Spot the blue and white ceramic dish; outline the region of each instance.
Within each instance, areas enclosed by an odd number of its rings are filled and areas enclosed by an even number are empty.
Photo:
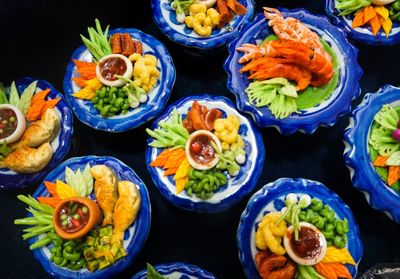
[[[334,24],[341,28],[348,34],[351,39],[370,45],[392,45],[400,43],[400,24],[396,22],[393,23],[393,27],[388,38],[386,35],[381,29],[375,37],[371,30],[370,26],[364,26],[355,28],[351,28],[354,15],[343,16],[339,16],[340,11],[335,8],[335,4],[336,0],[326,0],[326,4],[325,8],[326,12]]]
[[[104,164],[110,167],[115,173],[120,180],[126,180],[131,181],[137,185],[141,196],[141,208],[134,222],[125,232],[123,245],[127,253],[127,255],[112,265],[102,270],[98,270],[91,272],[86,269],[82,269],[77,271],[73,271],[66,268],[59,267],[50,261],[50,252],[48,247],[34,249],[33,252],[35,257],[41,264],[44,269],[52,276],[58,278],[78,278],[82,279],[103,278],[109,278],[125,269],[132,264],[142,248],[146,240],[149,233],[151,221],[151,209],[149,197],[147,189],[145,185],[142,181],[132,169],[120,161],[112,157],[85,156],[72,158],[66,161],[53,170],[44,180],[52,182],[58,179],[64,181],[65,177],[65,170],[66,166],[75,171],[79,168],[83,170],[88,163],[92,166],[99,164]],[[47,196],[50,195],[43,183],[42,183],[32,197]],[[29,244],[33,244],[38,238],[36,237],[29,240]]]
[[[176,19],[175,11],[172,9],[170,0],[152,0],[153,20],[163,33],[172,41],[179,44],[193,49],[197,51],[195,54],[199,54],[199,51],[209,51],[224,45],[238,36],[240,28],[245,24],[249,22],[253,16],[254,12],[254,4],[253,0],[239,0],[238,2],[246,7],[246,14],[241,16],[235,16],[232,21],[221,29],[215,27],[210,37],[201,37],[190,28],[186,27],[185,23],[179,23]]]
[[[376,93],[366,94],[362,102],[354,109],[349,126],[345,129],[344,140],[346,147],[344,154],[345,161],[349,169],[353,185],[359,190],[363,192],[368,202],[372,208],[382,211],[396,222],[400,223],[400,194],[386,184],[376,172],[371,160],[369,146],[370,131],[374,120],[374,116],[379,112],[383,105],[388,104],[399,107],[400,103],[400,88],[389,85],[386,85]]]
[[[73,53],[71,60],[67,66],[66,72],[63,83],[64,93],[69,104],[79,120],[91,127],[95,129],[111,132],[121,132],[135,128],[152,119],[158,115],[164,108],[170,96],[175,80],[176,73],[172,59],[164,45],[153,37],[133,28],[131,29],[114,29],[109,31],[109,35],[116,33],[129,33],[133,39],[140,41],[143,45],[143,54],[151,54],[157,57],[158,61],[157,68],[160,73],[156,86],[148,93],[148,101],[135,109],[130,109],[127,114],[122,114],[111,117],[102,117],[98,111],[94,107],[91,101],[78,99],[70,95],[81,89],[71,79],[77,76],[76,69],[72,59],[87,61],[92,61],[92,57],[86,46],[82,45]]]
[[[194,101],[197,100],[201,105],[205,105],[208,109],[217,108],[222,111],[224,115],[236,115],[239,119],[241,124],[239,132],[245,143],[246,161],[241,167],[239,174],[235,177],[231,177],[227,174],[228,181],[226,185],[219,188],[210,199],[204,200],[198,198],[194,196],[189,196],[184,190],[177,195],[175,185],[172,176],[167,177],[163,175],[164,171],[163,169],[149,166],[150,164],[162,150],[148,146],[146,150],[146,162],[148,169],[155,184],[163,196],[174,205],[189,211],[194,211],[211,213],[223,211],[239,201],[252,191],[256,184],[260,175],[264,161],[265,154],[263,141],[260,133],[250,120],[238,113],[233,104],[230,100],[224,97],[205,95],[194,95],[182,99],[170,105],[163,114],[153,122],[151,129],[156,129],[158,122],[167,120],[175,107],[179,113],[185,116]],[[147,145],[153,140],[150,136],[147,141]]]
[[[301,194],[306,194],[319,199],[330,206],[336,214],[336,217],[343,219],[345,217],[348,221],[349,227],[347,248],[358,266],[361,259],[363,251],[362,244],[359,233],[359,229],[354,217],[350,209],[337,195],[322,184],[318,182],[300,178],[294,179],[286,178],[282,178],[264,186],[250,198],[246,208],[241,216],[237,234],[237,239],[239,251],[239,257],[247,277],[254,279],[260,278],[255,261],[255,257],[257,250],[255,243],[255,237],[258,224],[267,213],[275,211],[279,211],[285,206],[284,201],[286,195],[290,193]],[[357,266],[346,265],[354,279],[357,273]]]
[[[183,263],[176,262],[174,263],[170,263],[162,264],[154,266],[155,270],[167,278],[180,279],[193,279],[197,278],[202,279],[217,279],[214,275],[209,272],[202,269],[194,265],[185,264]],[[147,270],[143,270],[132,277],[132,279],[147,279]]]
[[[339,81],[337,86],[328,99],[316,106],[309,109],[303,110],[284,119],[278,119],[273,116],[267,107],[262,107],[258,108],[254,105],[250,103],[245,90],[248,86],[250,82],[246,76],[238,71],[244,66],[238,63],[238,59],[242,56],[241,52],[236,51],[236,48],[245,43],[249,43],[256,44],[257,41],[263,40],[269,35],[274,33],[270,27],[268,27],[265,17],[262,13],[258,14],[254,20],[242,29],[238,38],[233,41],[229,44],[229,55],[224,65],[225,70],[228,75],[227,87],[236,97],[236,102],[239,110],[251,115],[256,123],[260,127],[274,127],[278,129],[280,133],[287,135],[300,131],[309,134],[313,133],[319,126],[330,126],[334,125],[340,116],[349,112],[351,107],[351,101],[361,93],[359,83],[362,71],[357,61],[358,50],[351,45],[346,38],[345,33],[334,26],[324,17],[319,15],[314,15],[303,9],[288,10],[284,9],[280,9],[284,17],[293,17],[299,19],[304,23],[312,30],[318,33],[320,37],[328,43],[337,57],[339,68]]]
[[[51,90],[49,93],[47,98],[53,99],[56,98],[62,98],[55,107],[59,115],[61,124],[59,132],[50,144],[54,152],[51,160],[45,168],[38,172],[30,174],[24,174],[16,172],[6,168],[0,168],[0,188],[7,189],[13,189],[26,187],[31,184],[40,181],[63,160],[69,150],[73,131],[73,115],[62,94],[50,84],[43,80],[37,80],[37,92],[43,90],[50,88]],[[16,81],[16,85],[19,92],[21,92],[31,83],[36,80],[29,77],[25,77]]]

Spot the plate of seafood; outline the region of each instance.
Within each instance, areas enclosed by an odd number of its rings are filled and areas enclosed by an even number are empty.
[[[140,272],[132,277],[132,279],[149,279],[153,278],[162,279],[175,278],[179,279],[192,278],[213,279],[217,278],[209,272],[204,270],[199,267],[194,265],[176,262],[172,263],[161,264],[154,266],[147,264],[147,269]]]
[[[58,278],[108,278],[122,271],[132,264],[146,241],[150,229],[151,209],[148,193],[145,185],[132,169],[113,157],[107,157],[86,156],[72,158],[66,161],[53,170],[44,180],[33,196],[17,195],[18,199],[27,205],[28,217],[14,220],[15,225],[29,225],[24,231],[23,239],[28,241],[34,256],[51,276]]]
[[[351,39],[370,45],[393,45],[400,42],[400,0],[363,0],[359,1],[353,0],[326,0],[326,12],[335,24],[347,32]]]
[[[108,25],[104,31],[96,18],[96,28],[88,27],[88,38],[81,35],[84,45],[78,48],[74,53],[71,60],[68,64],[63,84],[66,99],[79,120],[94,129],[112,132],[121,132],[135,128],[154,118],[162,111],[170,96],[175,80],[175,70],[173,62],[166,48],[156,39],[136,29],[116,29],[110,30]]]
[[[358,50],[349,43],[344,32],[334,26],[324,16],[314,15],[303,9],[287,10],[264,7],[264,12],[257,15],[254,21],[244,27],[237,38],[229,44],[229,55],[224,65],[225,70],[228,75],[227,87],[236,97],[237,105],[240,111],[250,114],[259,127],[276,127],[281,134],[290,135],[297,131],[309,134],[314,132],[320,126],[333,126],[339,117],[349,112],[351,105],[351,100],[360,94],[359,80],[362,75],[362,71],[357,61]]]
[[[360,238],[358,226],[349,207],[334,193],[319,182],[303,179],[296,179],[282,178],[266,185],[253,195],[241,217],[237,235],[239,251],[239,257],[244,269],[247,278],[278,278],[282,279],[301,278],[355,278],[357,274],[357,268],[362,256],[362,244]]]
[[[164,197],[175,206],[191,211],[195,211],[211,213],[224,210],[238,202],[253,190],[260,175],[265,155],[262,137],[250,120],[237,112],[232,102],[224,97],[205,95],[197,95],[184,98],[170,105],[162,115],[154,121],[150,129],[145,129],[149,135],[147,142],[146,162],[153,181]]]
[[[345,129],[344,140],[346,147],[344,154],[346,164],[350,170],[351,177],[354,187],[363,192],[368,202],[372,208],[382,211],[398,224],[400,221],[400,211],[398,207],[400,203],[400,163],[399,159],[400,151],[400,140],[398,127],[400,119],[400,88],[389,85],[386,85],[376,93],[370,93],[366,94],[363,100],[354,110],[349,126]]]
[[[210,54],[210,51],[223,46],[235,38],[239,33],[240,28],[252,19],[254,11],[254,0],[174,0],[152,0],[153,20],[160,29],[170,40],[193,50],[193,54]]]
[[[7,189],[13,189],[25,187],[44,178],[44,176],[60,163],[69,151],[73,128],[73,118],[72,113],[63,96],[50,84],[43,80],[36,80],[26,77],[11,83],[10,87],[5,87],[0,82],[0,188]]]

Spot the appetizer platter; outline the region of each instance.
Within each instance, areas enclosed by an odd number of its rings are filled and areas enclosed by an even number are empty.
[[[355,108],[349,125],[346,129],[344,135],[344,140],[346,147],[344,154],[345,161],[350,171],[352,182],[355,187],[364,193],[369,204],[374,208],[383,212],[396,222],[400,223],[400,211],[398,206],[400,203],[399,189],[400,167],[399,157],[400,151],[400,140],[399,136],[398,123],[400,119],[399,107],[400,101],[400,88],[387,85],[375,93],[370,93],[366,94],[361,104]]]
[[[362,255],[362,246],[357,225],[350,209],[337,195],[318,182],[302,179],[296,179],[282,178],[265,186],[252,196],[245,210],[242,214],[237,235],[240,259],[246,274],[247,278],[277,278],[281,279],[300,278],[355,278],[357,271],[357,267]]]
[[[181,279],[192,278],[211,279],[215,279],[216,277],[207,271],[204,270],[197,266],[177,262],[175,263],[170,263],[162,264],[154,266],[147,264],[147,269],[140,272],[132,277],[132,279],[166,279],[171,278]]]
[[[36,80],[26,77],[13,82],[6,88],[0,82],[0,188],[7,189],[12,189],[26,187],[30,184],[42,180],[45,175],[61,162],[69,150],[73,129],[72,113],[63,97],[54,87],[44,80]]]
[[[250,114],[259,127],[275,127],[283,134],[287,135],[299,131],[306,133],[312,133],[320,126],[331,126],[335,124],[338,117],[350,111],[351,100],[360,94],[359,80],[363,72],[357,62],[358,51],[348,42],[344,33],[329,23],[327,19],[321,16],[311,14],[304,9],[288,10],[280,10],[264,7],[264,12],[257,15],[254,21],[243,28],[239,36],[229,46],[229,55],[225,63],[224,68],[228,75],[227,87],[236,97],[237,105],[240,111]]]
[[[120,272],[129,266],[138,255],[147,238],[150,228],[150,202],[146,187],[133,170],[115,158],[107,157],[86,156],[82,157],[71,158],[60,165],[46,177],[33,196],[18,195],[18,199],[28,205],[28,217],[14,220],[15,225],[29,225],[22,236],[24,240],[28,239],[32,251],[35,257],[50,275],[57,278],[107,278]]]
[[[261,136],[258,131],[248,119],[237,112],[230,100],[223,97],[217,97],[206,95],[198,95],[184,98],[170,106],[163,115],[156,119],[150,129],[146,130],[149,135],[147,142],[146,163],[155,184],[165,198],[176,206],[191,211],[210,212],[218,212],[226,209],[242,199],[253,189],[260,175],[261,167],[264,161],[264,148]]]
[[[253,0],[152,0],[153,20],[164,34],[172,41],[189,48],[193,51],[188,53],[199,54],[212,54],[211,50],[221,47],[232,40],[237,36],[242,25],[248,23],[252,17],[254,12],[254,5]]]
[[[79,120],[93,128],[111,132],[122,132],[139,126],[155,117],[161,112],[169,98],[175,81],[175,70],[173,62],[166,48],[156,39],[136,29],[116,29],[110,30],[108,25],[104,31],[96,18],[96,28],[88,27],[88,37],[81,36],[84,45],[78,48],[74,53],[71,60],[68,64],[66,73],[64,77],[64,91],[67,100]]]
[[[335,24],[346,31],[352,39],[371,45],[392,45],[400,43],[400,0],[326,0],[326,12]]]

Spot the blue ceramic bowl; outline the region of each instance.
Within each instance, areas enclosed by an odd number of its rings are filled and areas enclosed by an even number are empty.
[[[132,264],[142,248],[146,240],[149,233],[151,221],[151,209],[149,197],[145,184],[142,181],[132,169],[120,161],[112,157],[85,156],[72,158],[64,162],[52,171],[44,180],[53,182],[58,179],[64,181],[65,177],[65,170],[66,166],[75,171],[79,168],[83,170],[88,162],[92,166],[98,164],[104,164],[112,168],[115,173],[120,180],[130,180],[138,186],[141,197],[141,207],[135,221],[125,232],[123,245],[128,255],[119,260],[111,266],[104,269],[91,272],[85,269],[74,271],[59,267],[50,261],[50,252],[48,247],[34,249],[33,252],[35,257],[46,271],[52,276],[58,278],[78,278],[83,279],[104,278],[108,278],[122,271]],[[40,196],[48,196],[49,194],[43,182],[33,196],[36,198]],[[29,244],[34,243],[38,238],[29,239]]]
[[[157,271],[162,275],[167,276],[171,276],[171,278],[182,279],[196,278],[207,279],[217,279],[214,275],[209,272],[202,269],[194,265],[185,264],[183,263],[176,262],[174,263],[170,263],[162,264],[154,266]],[[132,279],[147,279],[147,270],[143,270],[132,277]]]
[[[347,41],[345,33],[334,26],[324,17],[319,15],[314,15],[303,9],[288,10],[284,9],[280,9],[285,17],[293,17],[299,19],[316,32],[330,45],[337,57],[340,71],[338,85],[329,98],[317,106],[309,109],[303,110],[284,119],[276,119],[267,107],[262,107],[258,108],[250,103],[245,90],[249,84],[248,75],[241,74],[239,71],[243,66],[236,61],[243,55],[235,49],[245,43],[250,43],[255,44],[257,40],[262,40],[269,35],[274,33],[272,29],[268,26],[264,16],[261,12],[252,22],[243,28],[238,38],[237,38],[229,44],[229,55],[224,65],[225,70],[228,74],[227,87],[236,97],[236,102],[240,111],[250,114],[259,127],[276,127],[281,134],[289,135],[299,131],[309,134],[313,133],[319,126],[331,126],[335,124],[339,116],[343,115],[350,112],[351,104],[351,100],[358,96],[361,92],[359,84],[359,80],[363,72],[357,62],[358,50]]]
[[[193,101],[198,100],[200,104],[205,105],[209,108],[218,108],[225,114],[236,115],[240,120],[241,126],[239,132],[245,142],[246,160],[245,164],[241,166],[239,174],[235,177],[228,177],[228,181],[227,185],[223,186],[208,200],[202,200],[194,196],[190,197],[183,191],[177,195],[175,185],[172,176],[167,177],[163,176],[164,171],[160,168],[150,167],[150,164],[162,150],[148,146],[146,150],[146,163],[154,183],[166,199],[176,206],[189,211],[194,211],[211,213],[223,211],[239,201],[252,191],[256,184],[261,173],[265,155],[263,141],[260,133],[250,120],[239,114],[230,100],[224,97],[220,97],[207,95],[197,95],[184,98],[170,105],[160,117],[153,122],[151,129],[155,129],[159,121],[166,121],[175,107],[180,114],[186,115],[189,108],[191,108]],[[150,136],[147,140],[147,145],[153,140]]]
[[[346,147],[344,154],[345,161],[349,169],[353,185],[359,190],[363,192],[368,202],[372,208],[382,211],[397,223],[400,223],[400,196],[398,192],[392,189],[382,180],[373,167],[369,152],[368,142],[370,135],[370,130],[374,120],[374,116],[379,112],[383,105],[390,104],[396,106],[400,106],[400,88],[389,85],[386,85],[376,93],[366,94],[362,102],[354,109],[349,126],[345,129],[344,136],[344,140]]]
[[[172,41],[189,48],[193,49],[199,53],[198,51],[208,52],[218,47],[222,46],[231,41],[236,37],[237,37],[242,26],[250,21],[254,13],[254,4],[253,0],[239,0],[239,2],[246,7],[246,14],[241,16],[235,16],[230,23],[221,29],[215,28],[214,29],[210,37],[202,37],[197,34],[190,28],[186,27],[185,23],[181,23],[177,22],[175,12],[171,7],[169,0],[152,0],[153,20],[163,33]]]
[[[239,257],[244,269],[247,278],[255,279],[260,278],[255,262],[255,257],[257,250],[255,243],[255,236],[258,224],[266,214],[272,211],[280,211],[284,206],[284,200],[287,194],[291,193],[302,194],[306,194],[319,199],[332,208],[339,219],[347,218],[349,227],[347,248],[357,264],[357,266],[346,265],[354,279],[356,277],[358,263],[361,259],[363,251],[362,244],[359,233],[359,228],[350,209],[335,193],[331,191],[322,184],[318,182],[300,178],[294,179],[286,178],[282,178],[266,185],[253,195],[250,199],[244,212],[242,213],[237,234],[237,239],[239,251]]]
[[[158,62],[157,68],[160,72],[160,76],[155,87],[148,93],[148,101],[135,109],[130,109],[128,113],[124,115],[122,114],[111,117],[102,117],[98,111],[94,107],[90,100],[81,100],[76,98],[71,95],[80,89],[71,79],[77,76],[76,67],[72,61],[72,59],[76,59],[84,61],[92,61],[92,57],[86,46],[82,45],[74,52],[70,61],[67,66],[63,84],[64,92],[66,99],[79,120],[89,126],[95,129],[111,132],[123,132],[137,127],[157,116],[164,108],[170,96],[175,80],[176,73],[172,59],[164,45],[153,37],[133,28],[131,29],[118,29],[110,30],[108,34],[121,33],[129,33],[133,39],[140,41],[143,45],[143,53],[157,56]]]
[[[335,8],[335,4],[336,0],[326,0],[326,4],[325,8],[326,12],[331,19],[333,23],[342,29],[348,34],[351,39],[370,45],[392,45],[400,43],[400,24],[396,22],[393,23],[393,28],[390,33],[388,38],[386,35],[381,29],[375,37],[371,30],[370,26],[366,26],[354,28],[351,28],[354,15],[343,16],[339,16],[340,11]]]
[[[43,90],[50,88],[51,90],[47,98],[51,99],[58,98],[62,98],[56,106],[56,108],[59,113],[61,126],[60,131],[56,137],[51,143],[54,153],[51,160],[45,168],[38,172],[30,174],[26,174],[18,173],[6,168],[0,168],[0,188],[7,189],[13,189],[26,187],[31,184],[40,181],[63,160],[69,150],[73,131],[73,118],[72,113],[65,100],[62,94],[50,84],[43,80],[37,80],[37,90]],[[20,93],[31,83],[36,80],[29,77],[25,77],[16,81],[17,88]]]

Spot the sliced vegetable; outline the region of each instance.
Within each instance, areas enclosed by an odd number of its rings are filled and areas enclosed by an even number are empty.
[[[95,19],[96,29],[92,27],[88,28],[89,39],[88,39],[82,35],[81,36],[83,42],[86,46],[92,55],[94,61],[98,61],[99,60],[104,56],[112,53],[111,45],[110,44],[108,40],[108,31],[109,27],[108,25],[104,32],[103,31],[101,27],[101,25],[98,19]]]
[[[346,266],[340,263],[323,263],[321,262],[315,265],[314,266],[314,267],[318,273],[325,277],[325,278],[330,279],[344,278],[351,279],[352,277]]]
[[[167,278],[163,276],[155,270],[155,269],[151,264],[147,263],[147,277],[145,278],[150,279],[165,279]]]
[[[323,263],[330,263],[339,262],[343,264],[347,264],[356,265],[355,261],[354,260],[349,251],[345,248],[339,249],[333,246],[331,246],[327,248],[325,256],[322,260]]]

